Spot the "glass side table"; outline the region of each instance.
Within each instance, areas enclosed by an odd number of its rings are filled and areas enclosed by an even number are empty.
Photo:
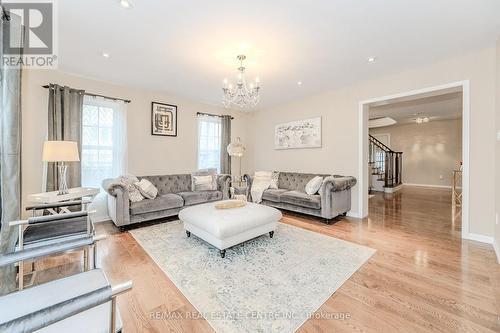
[[[245,200],[246,202],[248,199],[248,194],[249,190],[246,181],[233,181],[230,188],[230,198],[233,199]]]

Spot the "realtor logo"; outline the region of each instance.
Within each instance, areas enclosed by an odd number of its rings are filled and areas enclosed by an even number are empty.
[[[21,65],[25,67],[36,68],[55,68],[57,63],[55,30],[55,4],[53,0],[33,0],[30,2],[24,2],[11,0],[3,3],[3,9],[11,19],[4,26],[4,32],[3,36],[6,40],[3,51],[3,64],[7,66],[16,67]]]

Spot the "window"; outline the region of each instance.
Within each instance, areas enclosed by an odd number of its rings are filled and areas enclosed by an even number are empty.
[[[198,169],[215,168],[220,172],[221,139],[221,118],[207,115],[198,115]]]
[[[82,186],[91,187],[100,187],[102,180],[118,176],[125,172],[126,158],[126,134],[124,103],[98,99],[85,96],[82,114],[82,149],[81,158]]]

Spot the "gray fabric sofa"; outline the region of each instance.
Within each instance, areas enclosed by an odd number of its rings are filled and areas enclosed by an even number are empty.
[[[329,224],[331,220],[339,215],[346,215],[351,208],[351,193],[350,189],[356,184],[356,178],[349,176],[330,175],[288,172],[280,172],[278,182],[278,189],[268,189],[263,192],[262,200],[261,204],[272,206],[281,209],[292,211],[324,218]],[[305,192],[305,185],[316,176],[324,177],[323,183],[317,194],[309,195]],[[252,176],[246,174],[244,177],[250,189],[252,185]]]
[[[229,198],[230,175],[218,175],[217,182],[217,190],[213,191],[192,191],[191,186],[191,174],[178,174],[174,175],[140,176],[139,180],[144,178],[148,180],[156,186],[158,190],[158,196],[154,199],[147,199],[137,202],[130,202],[128,192],[119,186],[108,187],[113,180],[109,179],[104,180],[102,185],[104,189],[108,189],[108,210],[111,218],[115,225],[122,228],[125,226],[138,223],[167,217],[177,215],[180,210],[187,206],[225,199]]]

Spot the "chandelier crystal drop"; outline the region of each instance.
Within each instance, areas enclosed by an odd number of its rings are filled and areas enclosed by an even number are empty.
[[[238,55],[237,58],[240,62],[240,66],[238,69],[238,74],[236,84],[229,83],[227,79],[224,79],[223,84],[223,104],[226,108],[235,105],[242,109],[246,108],[250,108],[258,104],[260,97],[260,81],[257,77],[254,82],[247,84],[245,77],[245,72],[246,68],[242,65],[247,56],[243,55]]]

